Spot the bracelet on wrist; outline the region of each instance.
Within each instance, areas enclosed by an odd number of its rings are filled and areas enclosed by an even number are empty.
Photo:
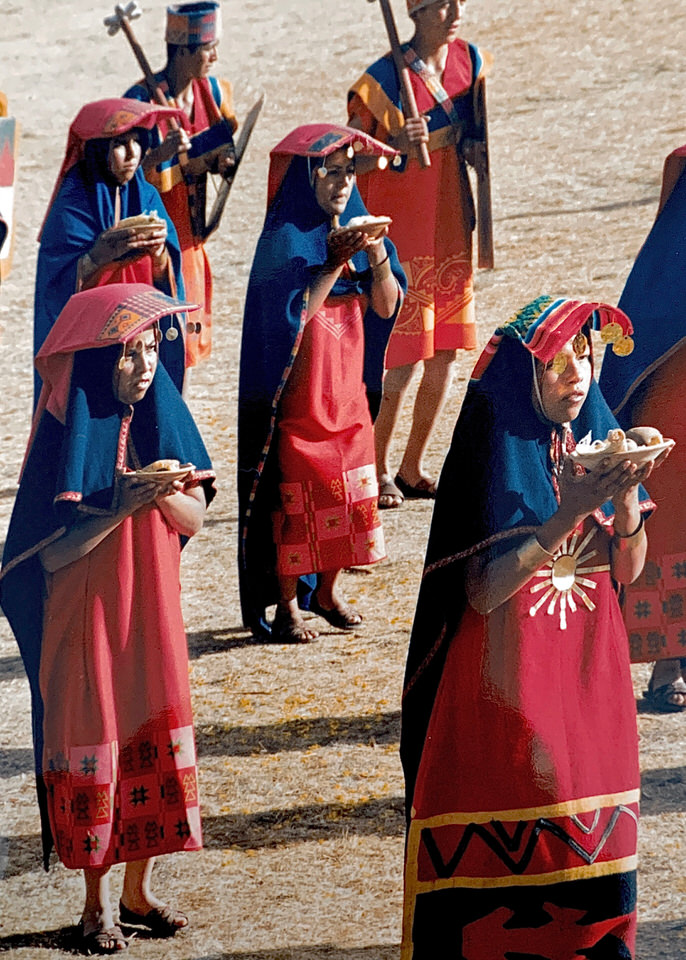
[[[613,539],[617,547],[621,550],[625,550],[632,546],[634,541],[638,540],[644,532],[645,515],[641,514],[639,524],[633,532],[628,534],[621,534],[615,529]]]
[[[373,282],[382,282],[392,275],[392,271],[389,258],[389,254],[387,253],[385,258],[379,264],[375,265],[371,268]]]

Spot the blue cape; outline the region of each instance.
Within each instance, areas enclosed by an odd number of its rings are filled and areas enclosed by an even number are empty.
[[[42,782],[43,706],[39,685],[45,579],[39,557],[40,547],[55,539],[79,518],[76,502],[55,500],[62,493],[76,494],[83,505],[102,510],[111,510],[117,448],[122,418],[130,410],[114,398],[111,387],[113,367],[122,354],[119,346],[76,352],[65,426],[47,411],[43,414],[28,452],[7,535],[0,575],[0,604],[15,634],[31,689],[34,750],[38,792],[42,818],[43,845],[46,862],[52,843]],[[212,466],[193,418],[161,363],[143,400],[135,405],[130,435],[143,465],[164,457],[194,463],[198,471],[208,476],[202,480],[208,506],[214,495]]]
[[[114,225],[114,201],[116,185],[108,175],[101,145],[109,141],[87,140],[85,158],[67,173],[44,224],[37,264],[34,316],[34,357],[67,301],[77,290],[77,267],[79,259],[91,248],[100,233]],[[162,291],[183,300],[184,296],[180,250],[176,230],[167,213],[158,191],[146,181],[140,166],[131,181],[120,188],[121,219],[154,210],[167,223],[167,248],[171,258],[176,284],[176,292],[161,286]],[[182,387],[185,364],[183,338],[179,336],[175,341],[162,340],[160,356],[178,389]],[[35,404],[40,392],[41,380],[35,373]],[[162,321],[163,332],[172,324],[171,317]]]
[[[539,416],[532,403],[533,370],[531,353],[516,340],[505,336],[482,378],[469,385],[440,478],[425,561],[426,567],[469,549],[499,533],[542,524],[558,509],[552,480],[551,443],[552,431],[560,428]],[[449,644],[456,634],[468,600],[464,590],[466,558],[425,574],[420,590],[407,660],[400,755],[405,769],[408,814],[425,736]],[[577,441],[591,429],[594,437],[602,437],[617,424],[594,379],[578,418],[570,425]],[[520,544],[523,535],[506,538],[488,548],[492,558]],[[611,504],[604,505],[603,512],[609,519],[612,512]],[[647,500],[647,493],[641,488],[638,497]]]
[[[238,430],[239,570],[244,621],[257,637],[270,635],[264,615],[265,606],[276,602],[275,557],[270,514],[276,502],[278,479],[273,458],[268,455],[280,394],[294,361],[296,345],[303,317],[305,291],[320,271],[327,257],[326,239],[330,229],[330,219],[319,206],[310,183],[307,158],[295,156],[267,215],[254,257],[245,304],[240,370]],[[369,307],[364,318],[365,345],[364,378],[368,393],[381,392],[384,352],[396,317],[381,318]],[[353,258],[356,273],[336,281],[331,295],[370,294],[371,278],[367,256],[363,252]],[[352,217],[367,214],[356,186],[339,223],[344,226]],[[384,240],[393,272],[405,293],[406,280],[392,242]]]
[[[630,318],[634,326],[636,346],[632,354],[624,358],[617,357],[608,350],[602,365],[600,384],[609,405],[615,411],[622,426],[633,426],[633,410],[642,393],[640,388],[667,357],[679,347],[686,336],[686,170],[682,174],[652,228],[635,262],[618,305]]]

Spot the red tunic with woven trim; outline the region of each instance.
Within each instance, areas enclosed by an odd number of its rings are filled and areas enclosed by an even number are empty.
[[[41,656],[40,683],[45,705],[44,773],[53,838],[60,858],[69,868],[86,868],[151,857],[174,851],[198,849],[202,846],[195,751],[188,674],[187,647],[180,601],[180,539],[156,506],[145,506],[126,519],[87,555],[49,575]]]
[[[476,960],[498,960],[513,953],[567,959],[609,937],[618,949],[602,956],[625,957],[635,944],[635,913],[628,895],[636,865],[639,780],[635,710],[624,627],[609,569],[610,535],[589,518],[564,549],[574,557],[573,586],[568,594],[548,562],[512,598],[485,617],[468,607],[448,652],[419,768],[407,845],[403,959],[424,957],[437,923],[444,922],[454,931],[456,952],[444,954]]]
[[[634,406],[633,423],[657,427],[665,437],[675,438],[677,442],[667,461],[650,478],[650,493],[658,508],[651,518],[646,562],[640,577],[624,589],[624,610],[632,662],[643,662],[686,657],[686,504],[684,500],[684,477],[686,470],[686,407],[676,385],[683,384],[686,376],[686,348],[682,344],[651,376],[641,400]]]
[[[383,534],[377,506],[378,488],[374,456],[373,432],[363,379],[364,341],[363,318],[367,300],[361,296],[330,297],[305,326],[301,344],[280,404],[277,435],[280,505],[273,518],[278,574],[287,576],[341,569],[347,566],[373,563],[385,557]]]

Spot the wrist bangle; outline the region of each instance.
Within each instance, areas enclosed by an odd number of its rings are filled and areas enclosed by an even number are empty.
[[[515,551],[518,560],[522,567],[533,572],[541,567],[543,563],[555,556],[541,546],[536,536],[532,535],[525,540]]]
[[[382,282],[392,275],[392,272],[388,253],[386,253],[386,257],[378,264],[372,267],[371,269],[373,281]]]
[[[621,534],[615,530],[613,538],[615,540],[617,547],[621,550],[625,550],[629,548],[634,540],[639,538],[644,531],[645,515],[641,514],[639,524],[633,532],[628,534]]]

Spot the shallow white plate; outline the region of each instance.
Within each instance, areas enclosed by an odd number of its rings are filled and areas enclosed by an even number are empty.
[[[655,459],[660,453],[673,447],[675,442],[673,439],[667,439],[659,444],[648,446],[640,446],[633,450],[622,452],[590,451],[586,452],[578,447],[568,455],[571,460],[582,465],[586,470],[593,471],[605,458],[609,461],[608,465],[613,466],[626,460],[640,466]]]

